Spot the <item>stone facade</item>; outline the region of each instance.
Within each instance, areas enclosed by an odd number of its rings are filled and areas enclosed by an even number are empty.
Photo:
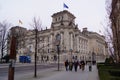
[[[78,25],[75,24],[75,16],[66,10],[59,12],[52,15],[52,19],[51,28],[49,29],[42,30],[38,32],[38,42],[37,46],[38,46],[37,60],[40,61],[44,61],[48,59],[50,60],[48,61],[56,61],[57,59],[57,49],[56,45],[57,45],[56,39],[56,35],[58,35],[58,33],[61,37],[60,42],[60,60],[61,62],[67,60],[65,59],[72,60],[76,58],[80,60],[87,60],[91,57],[92,60],[96,60],[99,61],[104,59],[107,54],[107,50],[105,42],[105,40],[104,36],[100,35],[99,34],[95,32],[91,32],[86,29],[88,28],[83,28],[83,31],[79,30]],[[19,59],[19,56],[26,55],[30,56],[32,60],[33,61],[34,61],[35,43],[35,39],[34,30],[28,30],[24,28],[20,27],[12,27],[16,30],[19,28],[19,30],[22,29],[24,29],[23,33],[25,34],[25,35],[19,38],[18,41],[20,43],[18,46],[17,55],[17,59]]]

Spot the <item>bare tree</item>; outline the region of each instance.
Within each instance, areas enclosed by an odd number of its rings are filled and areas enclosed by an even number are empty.
[[[109,17],[111,13],[112,7],[111,9],[111,4],[112,0],[106,0],[105,5],[106,3],[106,8],[108,18]]]
[[[7,37],[8,33],[8,29],[10,26],[10,24],[5,21],[1,22],[0,23],[0,47],[1,59],[2,62],[2,58],[6,55],[4,54],[7,54],[7,41],[8,35]]]
[[[38,47],[37,49],[38,39],[38,32],[41,28],[41,22],[39,17],[38,20],[35,16],[33,19],[33,23],[30,25],[34,28],[35,40],[35,54],[34,58],[35,60],[35,64],[34,77],[37,77],[37,65],[36,67],[37,61],[37,53],[38,49],[37,51]]]
[[[105,30],[105,34],[106,40],[108,47],[109,54],[112,55],[114,54],[113,43],[113,37],[112,30],[108,27],[106,27]]]
[[[106,8],[107,14],[105,18],[105,22],[104,20],[105,23],[101,25],[104,27],[105,33],[104,34],[105,36],[108,49],[109,55],[113,55],[114,54],[113,43],[113,36],[111,26],[111,22],[109,18],[109,17],[111,13],[111,1],[113,0],[106,0]]]
[[[29,25],[31,26],[35,29],[33,30],[38,29],[36,30],[40,31],[42,27],[41,28],[42,24],[40,18],[38,18],[34,17],[32,21],[32,24]]]
[[[106,18],[105,22],[107,23],[101,25],[104,27],[105,32],[104,33],[107,45],[108,49],[109,55],[113,55],[114,54],[113,43],[113,36],[111,27],[111,23],[109,19],[109,18],[106,17]]]
[[[120,13],[120,5],[116,3],[119,3],[119,0],[106,0],[107,4],[107,9],[106,9],[109,14],[108,14],[110,22],[111,21],[110,25],[111,23],[111,28],[113,37],[113,41],[114,53],[115,59],[117,63],[120,62],[120,43],[119,30],[119,22],[118,18],[119,20],[118,16]],[[109,7],[108,8],[108,6],[109,6]]]
[[[109,52],[113,55],[115,56],[113,56],[117,63],[119,61],[118,58],[118,56],[120,52],[118,51],[120,51],[119,46],[119,39],[118,41],[119,36],[117,32],[118,32],[118,29],[116,27],[116,18],[117,17],[113,16],[117,14],[112,14],[113,13],[113,9],[112,11],[113,7],[113,4],[116,5],[112,2],[116,1],[115,2],[118,0],[114,1],[116,0],[106,0],[106,4],[107,18],[107,22],[108,20],[107,25],[106,31],[107,35],[106,39],[107,38]],[[111,16],[111,14],[112,15],[112,19]]]

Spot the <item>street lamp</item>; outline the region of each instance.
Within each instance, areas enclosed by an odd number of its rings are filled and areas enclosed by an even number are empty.
[[[57,34],[56,37],[56,43],[58,55],[58,72],[59,70],[59,63],[60,59],[59,59],[60,47],[60,42],[61,38],[60,34]]]
[[[38,35],[38,29],[36,27],[35,32],[35,51],[34,60],[35,58],[34,67],[34,76],[36,79],[37,75],[37,47],[38,39],[37,41]]]

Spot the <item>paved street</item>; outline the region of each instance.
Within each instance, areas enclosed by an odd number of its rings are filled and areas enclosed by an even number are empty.
[[[60,72],[57,72],[57,75],[55,72],[54,75],[49,76],[45,78],[39,79],[40,80],[98,80],[98,74],[96,68],[96,66],[93,66],[93,71],[91,72],[88,71],[88,67],[87,65],[85,71],[79,70],[77,71],[79,72],[71,71],[73,72],[69,71],[66,72],[65,70]]]
[[[80,70],[76,71],[78,72],[72,71],[73,72],[69,71],[65,71],[64,67],[63,69],[62,67],[61,71],[57,71],[57,69],[55,68],[48,69],[39,71],[37,74],[37,78],[35,78],[33,77],[33,73],[30,73],[23,75],[22,74],[18,76],[15,76],[15,80],[99,80],[98,74],[96,66],[93,66],[93,68],[92,72],[90,72],[88,71],[88,67],[87,65],[84,71]]]
[[[34,63],[16,63],[15,68],[15,76],[20,76],[20,75],[23,76],[26,74],[33,73],[34,73]],[[3,64],[0,64],[0,80],[9,80],[7,79],[8,77],[8,68],[9,64],[5,64],[7,63]],[[37,66],[37,70],[38,72],[42,70],[48,69],[49,68],[53,68],[57,67],[57,64],[53,63],[38,63]],[[23,75],[21,75],[21,74],[22,74]],[[15,80],[16,80],[16,79],[15,78]]]

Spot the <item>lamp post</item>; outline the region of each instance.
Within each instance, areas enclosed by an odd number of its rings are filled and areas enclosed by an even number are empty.
[[[36,79],[37,75],[37,41],[38,29],[35,29],[35,51],[34,60],[35,58],[34,67],[34,76]]]
[[[59,59],[60,47],[60,42],[61,38],[60,34],[57,34],[56,37],[56,43],[58,55],[58,72],[59,70],[59,65],[60,59]]]

